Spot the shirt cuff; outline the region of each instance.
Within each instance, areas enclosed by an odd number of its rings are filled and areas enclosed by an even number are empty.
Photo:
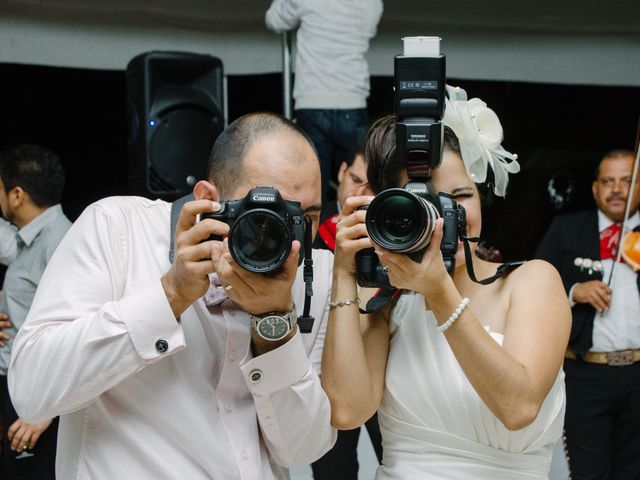
[[[574,283],[576,284],[573,284],[568,293],[568,300],[571,308],[572,307],[573,308],[576,304],[577,302],[574,301],[573,296],[573,292],[578,283]]]
[[[148,364],[167,355],[184,349],[186,344],[183,332],[180,323],[176,320],[161,283],[160,278],[151,285],[135,294],[124,297],[119,302],[119,309],[137,354]]]
[[[299,331],[285,344],[271,351],[254,358],[248,353],[239,364],[247,386],[252,394],[258,396],[265,396],[277,391],[288,387],[300,381],[308,372],[311,367],[311,363],[307,355],[300,332]]]

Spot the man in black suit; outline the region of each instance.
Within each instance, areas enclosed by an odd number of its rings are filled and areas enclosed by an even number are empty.
[[[535,256],[553,263],[561,274],[572,308],[573,319],[571,335],[564,365],[567,399],[565,426],[570,468],[573,480],[594,479],[640,479],[640,282],[637,272],[626,262],[616,263],[617,248],[620,242],[620,227],[624,219],[627,199],[631,192],[632,198],[628,229],[637,228],[640,223],[638,211],[638,182],[631,188],[634,153],[628,150],[615,150],[605,155],[599,164],[592,190],[597,209],[555,217]]]

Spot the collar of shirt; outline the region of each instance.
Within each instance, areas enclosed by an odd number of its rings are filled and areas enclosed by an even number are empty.
[[[60,204],[57,204],[48,208],[26,225],[16,232],[18,237],[26,246],[30,246],[33,241],[47,224],[54,222],[59,218],[63,216],[62,208]]]
[[[608,227],[614,223],[611,219],[606,216],[601,210],[598,210],[598,231],[601,232]],[[636,212],[635,214],[631,215],[627,221],[627,231],[633,230],[637,226],[640,224],[640,212]]]

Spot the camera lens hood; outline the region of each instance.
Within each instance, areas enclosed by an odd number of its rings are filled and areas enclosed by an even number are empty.
[[[367,210],[365,223],[369,237],[376,244],[386,249],[402,253],[412,253],[427,247],[435,227],[435,222],[440,216],[436,207],[429,201],[409,191],[399,188],[392,188],[384,191],[374,197]]]
[[[276,212],[263,208],[254,208],[238,216],[232,226],[229,233],[229,247],[232,258],[244,269],[252,272],[263,273],[273,272],[281,267],[289,255],[291,248],[292,236],[291,229],[283,217]]]

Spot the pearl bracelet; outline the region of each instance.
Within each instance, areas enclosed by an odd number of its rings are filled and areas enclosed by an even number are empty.
[[[342,301],[332,302],[334,301],[329,301],[329,308],[333,308],[337,307],[346,306],[353,304],[359,305],[360,301],[359,297],[355,297],[355,298]]]
[[[443,332],[447,330],[459,317],[468,304],[469,302],[469,298],[465,297],[451,315],[447,321],[437,327],[438,331]]]

